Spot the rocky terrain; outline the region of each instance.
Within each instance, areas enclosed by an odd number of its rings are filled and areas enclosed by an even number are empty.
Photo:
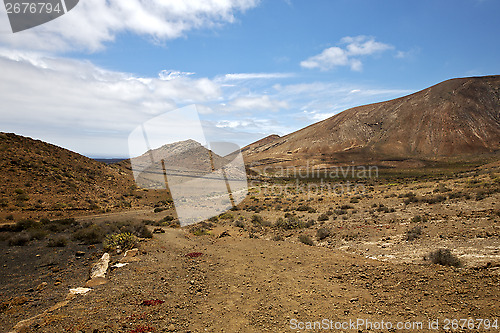
[[[234,210],[187,228],[179,228],[175,222],[175,214],[169,205],[142,211],[119,212],[78,218],[74,227],[77,233],[85,226],[117,226],[122,232],[131,223],[149,223],[153,238],[138,238],[139,260],[108,271],[105,284],[93,287],[88,293],[65,299],[68,289],[85,285],[91,265],[104,253],[102,244],[85,245],[86,238],[74,240],[68,235],[68,244],[55,251],[45,246],[46,240],[33,240],[22,247],[7,244],[16,232],[3,231],[3,283],[1,320],[7,332],[17,325],[16,332],[281,332],[295,331],[293,324],[327,320],[340,323],[358,319],[415,325],[438,320],[442,332],[447,319],[489,319],[492,323],[500,317],[499,291],[500,273],[500,165],[491,164],[450,169],[402,170],[396,173],[380,171],[377,177],[357,181],[365,185],[365,191],[342,193],[306,186],[319,183],[301,179],[299,184],[289,179],[271,179],[253,183],[248,198]],[[110,267],[122,259],[123,253],[112,252]],[[437,258],[430,255],[440,249],[448,249],[450,253]],[[368,329],[362,326],[353,331],[395,331]],[[328,179],[339,184],[354,179]],[[431,331],[423,327],[408,331]],[[28,269],[30,263],[36,263],[35,270]],[[18,323],[38,315],[34,320]],[[347,332],[352,329],[332,329]]]

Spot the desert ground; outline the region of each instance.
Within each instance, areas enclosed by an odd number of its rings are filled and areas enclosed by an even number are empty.
[[[497,331],[500,312],[500,170],[498,163],[455,167],[390,171],[384,170],[369,178],[317,178],[252,176],[247,198],[234,209],[211,219],[188,227],[179,227],[172,204],[164,200],[118,212],[61,216],[33,221],[14,218],[5,221],[1,233],[1,288],[0,327],[3,332],[315,332],[327,330],[338,332],[394,332],[399,331],[432,332]],[[69,289],[86,286],[90,269],[106,250],[112,255],[104,284],[93,286],[87,293],[68,296]],[[125,247],[117,248],[107,234],[132,233],[133,243],[126,246],[140,249],[135,257],[123,259]],[[335,184],[344,184],[344,191],[332,190]],[[345,188],[347,181],[352,185],[349,191]],[[320,188],[326,182],[332,186]]]

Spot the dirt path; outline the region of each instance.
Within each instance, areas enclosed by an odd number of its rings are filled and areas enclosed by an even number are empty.
[[[221,238],[210,236],[193,236],[180,229],[166,229],[166,234],[156,234],[152,240],[141,243],[140,261],[109,271],[108,283],[74,299],[67,306],[55,310],[36,320],[25,332],[253,332],[293,332],[301,322],[332,320],[332,324],[367,319],[372,322],[389,321],[395,326],[397,322],[422,322],[424,327],[413,331],[427,331],[428,321],[439,319],[440,328],[446,318],[454,319],[469,318],[494,319],[500,317],[499,298],[499,275],[490,269],[453,268],[382,262],[329,249],[298,244],[240,237],[237,230],[228,228],[230,236]],[[332,331],[369,332],[363,325],[354,329],[332,329]],[[142,305],[143,300],[162,300],[164,303],[151,306]],[[202,253],[200,257],[192,258],[185,255],[194,252]]]

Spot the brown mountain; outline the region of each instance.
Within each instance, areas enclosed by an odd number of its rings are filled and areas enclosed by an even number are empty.
[[[0,222],[12,214],[15,219],[26,218],[51,217],[69,213],[84,214],[102,212],[142,205],[139,199],[143,194],[135,193],[132,174],[125,169],[115,165],[107,165],[55,145],[10,133],[0,133]]]
[[[282,137],[269,139],[263,144],[255,143],[243,148],[246,163],[253,165],[283,164],[288,165],[305,165],[308,160],[310,165],[329,165],[337,163],[379,163],[408,160],[428,161],[458,159],[468,159],[485,154],[497,154],[500,149],[500,76],[452,79],[407,96],[384,102],[352,108],[300,130]]]

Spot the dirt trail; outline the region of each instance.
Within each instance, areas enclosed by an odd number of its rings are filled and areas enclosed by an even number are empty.
[[[423,322],[424,328],[416,331],[426,331],[428,320],[451,318],[481,318],[494,319],[499,317],[499,275],[489,269],[453,268],[382,262],[330,249],[299,244],[244,238],[234,229],[228,228],[230,236],[221,238],[213,236],[194,236],[181,229],[166,229],[165,234],[158,234],[151,240],[141,243],[140,261],[109,271],[108,283],[74,299],[65,307],[53,311],[35,321],[25,332],[255,332],[293,332],[294,319],[302,322],[328,320],[335,322],[355,321],[359,318],[381,321]],[[141,302],[155,298],[166,302],[147,307]],[[200,257],[192,258],[185,255],[194,252],[204,253]],[[354,330],[346,329],[342,331],[370,331],[361,326]],[[214,230],[215,236],[226,229]]]

